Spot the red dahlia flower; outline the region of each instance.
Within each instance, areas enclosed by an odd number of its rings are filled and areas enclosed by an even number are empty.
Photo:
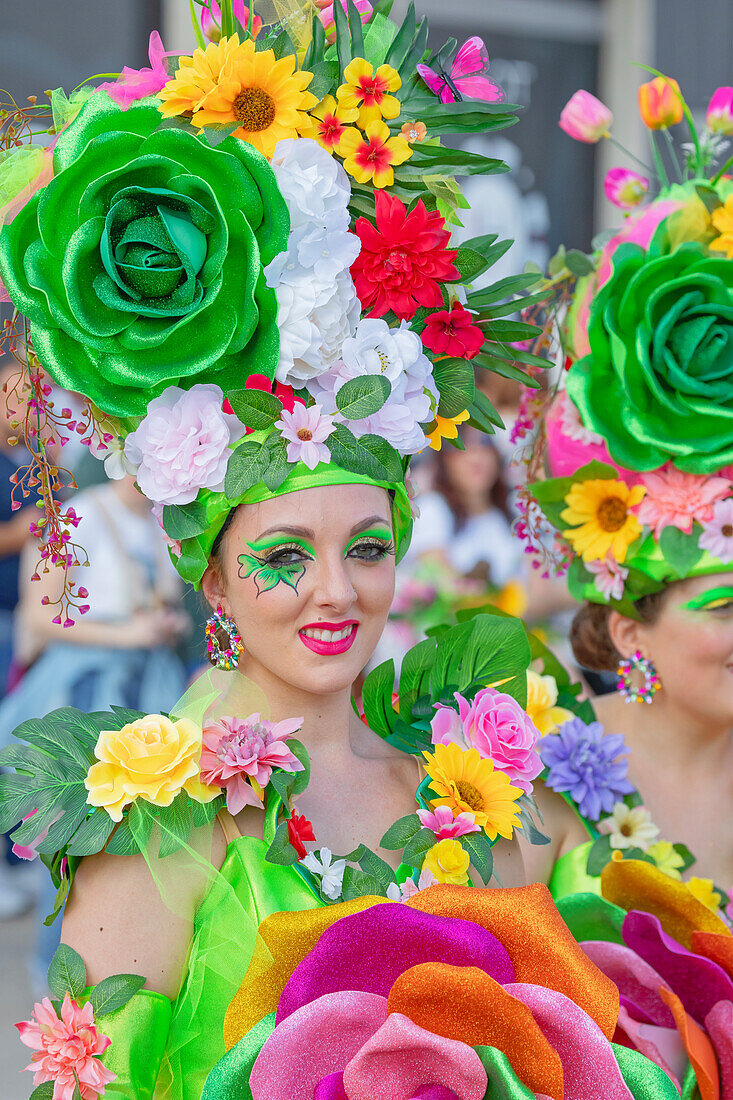
[[[485,338],[483,331],[473,323],[473,315],[459,303],[453,303],[451,310],[441,310],[428,316],[422,334],[422,341],[425,346],[436,354],[473,359],[481,349]]]
[[[454,262],[457,252],[446,248],[450,235],[443,219],[437,211],[428,212],[421,199],[409,214],[405,205],[399,198],[380,191],[375,195],[376,227],[364,216],[356,221],[356,230],[362,245],[361,252],[350,269],[362,307],[369,310],[369,316],[380,317],[392,310],[399,319],[411,319],[419,307],[435,307],[443,304],[439,283],[460,278]]]

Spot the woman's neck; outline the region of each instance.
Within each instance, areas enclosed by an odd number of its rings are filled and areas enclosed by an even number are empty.
[[[666,697],[662,690],[649,707],[628,707],[618,699],[613,700],[613,732],[625,732],[633,750],[641,750],[664,766],[680,771],[691,767],[708,770],[718,768],[729,756],[733,750],[733,731],[729,725],[712,723],[708,718],[687,710]]]

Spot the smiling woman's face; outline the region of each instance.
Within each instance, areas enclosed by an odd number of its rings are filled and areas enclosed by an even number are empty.
[[[206,570],[202,590],[213,607],[219,602],[236,623],[246,648],[238,668],[260,684],[272,677],[307,693],[324,694],[349,689],[371,656],[383,631],[394,593],[395,565],[390,502],[386,491],[374,486],[354,484],[310,488],[239,508],[222,541],[218,564]]]

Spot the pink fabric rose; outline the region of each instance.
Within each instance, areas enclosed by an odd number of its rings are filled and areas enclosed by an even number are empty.
[[[34,1051],[31,1062],[25,1069],[34,1073],[34,1087],[46,1082],[54,1082],[54,1100],[72,1100],[78,1079],[82,1100],[94,1100],[104,1094],[106,1085],[116,1079],[116,1074],[105,1068],[98,1057],[110,1046],[110,1039],[98,1031],[90,1002],[80,1007],[67,992],[64,997],[60,1019],[48,997],[35,1004],[30,1020],[16,1024],[22,1042]]]
[[[607,136],[613,121],[612,112],[602,101],[587,91],[581,89],[576,91],[561,112],[559,125],[571,138],[586,143],[596,143],[603,137]]]
[[[219,386],[198,384],[185,391],[175,386],[168,387],[161,396],[150,402],[147,413],[135,432],[127,436],[124,449],[125,459],[135,471],[139,488],[150,501],[163,505],[180,505],[192,502],[201,488],[222,491],[232,442],[241,437],[245,429],[236,417],[228,415],[222,411],[223,394]]]
[[[254,713],[247,718],[224,717],[206,724],[203,729],[203,746],[200,765],[201,781],[208,786],[220,786],[226,790],[227,808],[232,815],[237,814],[247,805],[261,807],[262,802],[250,780],[262,789],[268,784],[274,767],[290,772],[302,771],[304,766],[290,750],[285,739],[299,730],[303,722],[303,717],[290,719],[274,723],[261,719],[260,713]]]
[[[496,769],[503,771],[513,783],[527,793],[533,790],[532,780],[542,771],[542,764],[536,747],[540,734],[532,721],[514,698],[490,687],[479,690],[471,704],[459,693],[454,693],[459,709],[459,725],[441,716],[437,731],[433,730],[433,744],[455,742],[462,747],[475,748],[482,757],[492,760]]]

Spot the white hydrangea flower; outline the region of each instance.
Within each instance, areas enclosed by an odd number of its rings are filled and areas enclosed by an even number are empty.
[[[292,230],[320,222],[325,224],[330,214],[344,210],[348,205],[351,193],[347,174],[343,168],[334,158],[312,139],[283,139],[276,145],[271,161],[279,188],[288,206]]]
[[[334,901],[338,900],[341,895],[343,887],[343,880],[346,863],[345,859],[334,859],[331,851],[327,847],[323,847],[316,852],[308,853],[301,862],[311,873],[321,879],[321,889],[328,898]]]

